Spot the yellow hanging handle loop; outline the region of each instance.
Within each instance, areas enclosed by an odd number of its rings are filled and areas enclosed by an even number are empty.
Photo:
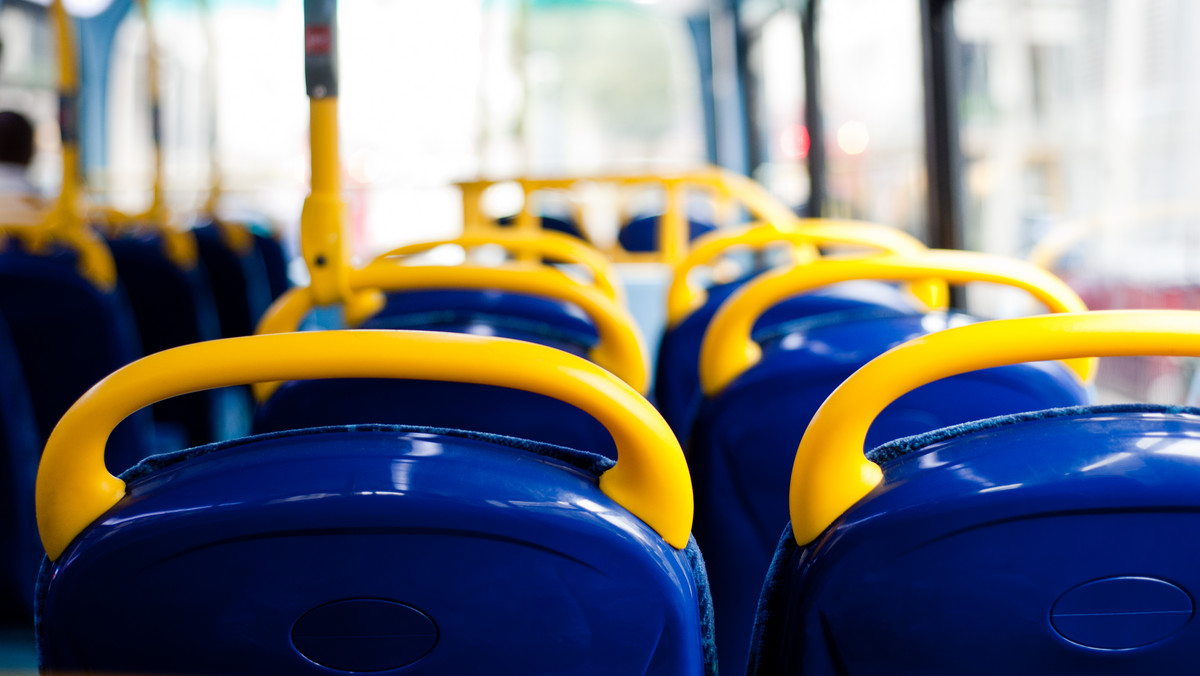
[[[639,392],[645,392],[648,385],[648,366],[636,324],[629,312],[595,288],[576,282],[558,270],[547,268],[532,268],[457,266],[405,267],[384,260],[353,272],[351,283],[354,290],[372,290],[387,293],[416,290],[447,289],[495,290],[555,299],[576,305],[591,319],[597,330],[599,341],[589,354],[591,360],[615,374]],[[256,333],[263,334],[295,331],[303,319],[315,305],[315,298],[306,287],[287,292],[270,307],[258,325]],[[260,401],[267,399],[276,387],[272,382],[255,385],[255,396]]]
[[[536,233],[514,232],[499,229],[483,233],[470,233],[457,238],[411,244],[391,250],[378,256],[376,262],[381,263],[387,260],[416,255],[444,245],[455,245],[467,249],[491,245],[502,247],[513,255],[530,254],[536,258],[548,258],[584,267],[591,274],[594,286],[616,303],[623,304],[623,297],[614,266],[604,254],[577,238],[553,231],[541,231]]]
[[[166,398],[213,388],[273,380],[384,377],[468,383],[508,387],[545,395],[572,404],[597,419],[613,435],[619,462],[600,477],[600,490],[647,523],[676,549],[686,548],[692,521],[693,495],[687,468],[680,446],[662,417],[631,387],[584,359],[550,348],[525,342],[448,333],[400,331],[331,331],[244,337],[193,344],[153,354],[118,370],[85,393],[67,412],[51,434],[43,454],[36,485],[37,519],[42,541],[49,557],[56,560],[76,536],[122,498],[126,484],[109,473],[104,465],[104,445],[115,426],[133,412]]]
[[[941,250],[929,250],[916,255],[893,255],[856,259],[824,259],[805,266],[766,274],[738,291],[718,311],[705,335],[701,348],[700,373],[701,384],[706,396],[714,396],[761,358],[761,349],[750,337],[754,323],[765,311],[785,299],[828,285],[853,280],[918,281],[933,278],[956,284],[987,282],[1023,289],[1054,312],[1079,312],[1088,309],[1076,293],[1054,275],[1023,261],[974,252]],[[1085,382],[1090,376],[1094,364],[1089,359],[1067,363]]]
[[[79,273],[99,289],[107,291],[116,286],[116,268],[107,246],[86,224],[81,211],[80,168],[80,157],[78,145],[78,100],[79,80],[76,56],[76,45],[72,22],[60,0],[54,0],[50,6],[58,48],[58,82],[62,147],[63,177],[60,195],[52,207],[46,211],[44,220],[38,226],[6,227],[0,228],[0,234],[20,239],[27,250],[36,253],[44,252],[53,244],[57,243],[75,251],[78,256]]]
[[[155,155],[151,205],[142,214],[128,215],[110,207],[96,209],[94,215],[97,225],[104,227],[114,236],[125,230],[139,230],[153,233],[160,238],[166,257],[180,270],[193,270],[198,264],[198,249],[193,233],[182,228],[167,206],[162,183],[163,161],[161,130],[159,64],[156,38],[147,0],[138,0],[140,14],[145,24],[147,41],[147,66],[153,146]]]
[[[809,263],[817,257],[816,245],[835,244],[868,247],[884,253],[914,254],[927,249],[920,241],[895,228],[859,221],[820,219],[800,219],[786,225],[760,224],[730,232],[720,231],[710,233],[697,240],[689,253],[674,269],[667,300],[667,316],[670,327],[677,325],[707,301],[707,288],[689,278],[692,271],[713,261],[733,247],[745,246],[757,249],[780,243],[790,243],[796,246],[799,254],[797,263]],[[931,309],[945,309],[948,298],[945,282],[927,280],[910,285],[910,291]]]
[[[1033,361],[1144,355],[1200,356],[1200,312],[1131,310],[1072,313],[983,322],[945,330],[911,340],[872,360],[840,385],[818,410],[802,437],[794,463],[790,487],[790,512],[795,540],[802,545],[813,542],[830,525],[882,481],[882,469],[864,456],[865,439],[871,423],[888,405],[906,393],[937,380],[970,371]]]

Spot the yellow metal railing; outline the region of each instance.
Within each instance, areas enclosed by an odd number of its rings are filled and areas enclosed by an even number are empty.
[[[628,252],[615,242],[605,251],[617,262],[656,262],[673,264],[685,256],[689,247],[688,195],[698,193],[714,201],[718,216],[729,214],[737,206],[747,212],[751,220],[781,225],[796,221],[796,215],[757,183],[736,173],[715,167],[706,167],[698,170],[658,174],[623,174],[544,178],[519,177],[507,180],[475,180],[456,183],[462,195],[465,234],[475,234],[499,226],[497,220],[487,215],[483,205],[485,192],[497,184],[517,184],[525,197],[512,227],[519,231],[535,231],[541,229],[541,216],[537,211],[538,194],[545,192],[571,192],[588,185],[605,185],[623,189],[659,189],[665,194],[665,208],[660,219],[656,251],[648,253]],[[594,237],[582,221],[579,226],[586,238],[595,243]]]

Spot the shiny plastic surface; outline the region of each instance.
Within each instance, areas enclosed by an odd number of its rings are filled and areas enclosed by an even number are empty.
[[[723,302],[751,278],[740,280],[712,287],[708,290],[704,304],[687,315],[682,321],[666,330],[659,347],[655,383],[655,401],[662,414],[684,444],[688,438],[696,415],[703,399],[699,377],[699,358],[705,331]],[[755,322],[753,332],[757,336],[787,322],[822,313],[876,308],[880,313],[915,314],[920,311],[918,302],[909,294],[884,283],[867,281],[842,283],[783,301],[766,312]]]
[[[509,387],[552,397],[582,409],[607,428],[620,458],[600,479],[601,490],[641,518],[678,549],[686,547],[692,523],[692,492],[680,446],[659,414],[633,388],[598,366],[566,353],[526,342],[433,332],[361,330],[289,333],[196,343],[150,355],[116,371],[90,389],[64,414],[47,442],[40,463],[36,490],[38,526],[48,557],[57,559],[70,542],[125,495],[125,482],[111,475],[103,460],[106,438],[122,420],[144,407],[173,396],[240,383],[331,378],[389,378],[440,381]]]
[[[342,669],[364,667],[365,650],[375,651],[368,666],[394,667],[376,673],[433,674],[472,673],[699,674],[702,668],[697,592],[686,556],[601,491],[594,474],[556,458],[484,441],[383,429],[374,431],[320,431],[273,439],[250,439],[170,466],[130,482],[127,494],[52,564],[39,634],[45,668],[56,671],[102,670],[107,673],[338,674],[307,659],[305,654]],[[436,625],[436,642],[425,656],[408,641],[381,642],[382,622],[398,623],[408,633],[424,633],[413,615],[354,604],[341,619],[340,645],[313,646],[312,613],[332,602],[373,599],[413,608]]]
[[[1156,411],[1103,411],[1031,420],[960,434],[883,463],[883,483],[841,517],[823,537],[803,548],[786,536],[778,556],[779,586],[765,601],[776,612],[755,661],[755,674],[1017,674],[1022,673],[1159,674],[1192,672],[1200,653],[1200,630],[1192,605],[1200,588],[1200,548],[1191,534],[1200,524],[1200,415],[1161,407]]]
[[[725,663],[740,664],[746,658],[759,593],[780,533],[788,521],[789,479],[796,449],[810,419],[832,391],[863,364],[899,343],[970,320],[965,316],[939,314],[857,319],[837,313],[814,318],[763,344],[763,359],[702,406],[687,451],[697,501],[694,533],[708,563],[718,621],[718,645]],[[943,380],[915,390],[888,407],[871,426],[867,437],[871,445],[949,425],[1003,414],[1084,403],[1088,397],[1075,375],[1059,363],[1039,363],[986,370]]]

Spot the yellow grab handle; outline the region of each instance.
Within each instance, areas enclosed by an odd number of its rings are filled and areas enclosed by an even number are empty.
[[[388,261],[378,261],[352,273],[351,288],[357,292],[376,290],[386,293],[427,289],[451,289],[496,290],[541,296],[578,305],[593,322],[600,340],[588,355],[591,360],[612,372],[640,392],[645,392],[648,385],[648,366],[635,321],[627,311],[595,288],[578,283],[557,270],[548,268],[483,267],[475,266],[440,267],[400,266]],[[291,290],[275,302],[259,322],[256,334],[295,331],[303,317],[317,304],[314,295],[306,287]],[[255,387],[255,395],[261,402],[274,390],[269,384]]]
[[[707,290],[702,286],[689,280],[690,274],[695,268],[709,263],[732,247],[743,246],[758,248],[773,244],[785,242],[814,249],[819,244],[840,244],[871,247],[883,252],[900,253],[917,253],[927,249],[920,241],[901,231],[891,227],[858,221],[823,219],[797,219],[786,225],[762,224],[740,229],[733,232],[721,231],[710,233],[697,240],[688,255],[674,268],[667,301],[668,325],[675,326],[707,301]],[[911,291],[931,309],[944,309],[948,297],[944,283],[926,281],[912,286]]]
[[[750,336],[754,323],[766,310],[783,300],[817,288],[852,280],[918,281],[934,278],[957,284],[985,282],[1012,286],[1026,291],[1054,312],[1079,312],[1088,309],[1076,293],[1054,275],[1023,261],[974,252],[942,250],[928,250],[916,255],[891,255],[854,259],[824,259],[805,266],[768,273],[739,290],[718,310],[703,339],[700,361],[700,381],[706,396],[715,395],[759,360],[762,352]],[[1090,377],[1092,360],[1081,360],[1067,364],[1085,381]]]
[[[104,467],[104,448],[111,431],[123,418],[144,407],[176,395],[251,382],[298,379],[386,377],[483,384],[519,389],[552,397],[576,406],[597,419],[613,435],[619,462],[600,477],[600,490],[640,518],[677,549],[686,547],[693,513],[692,490],[684,456],[670,428],[648,402],[626,384],[588,361],[555,349],[520,341],[457,334],[411,331],[327,331],[244,337],[193,344],[153,354],[118,370],[89,390],[68,410],[50,436],[40,464],[36,487],[37,521],[43,544],[51,560],[59,557],[74,538],[122,498],[126,485]]]
[[[819,408],[801,439],[791,475],[790,512],[794,536],[800,545],[812,542],[841,515],[882,481],[882,469],[864,456],[865,439],[871,423],[889,404],[908,392],[936,380],[975,370],[1033,361],[1144,355],[1177,355],[1200,356],[1200,312],[1188,311],[1126,310],[1072,313],[990,321],[953,328],[913,339],[872,360],[841,384]]]
[[[577,238],[553,231],[539,231],[532,233],[496,229],[485,233],[475,232],[457,238],[411,244],[391,250],[376,257],[376,262],[399,257],[416,255],[444,245],[456,245],[466,249],[489,245],[499,246],[514,254],[532,254],[538,257],[546,257],[582,266],[590,272],[595,286],[613,301],[623,304],[623,298],[615,269],[611,262],[603,253]]]

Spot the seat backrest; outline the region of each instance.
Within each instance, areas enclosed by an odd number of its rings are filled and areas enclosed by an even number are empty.
[[[23,623],[32,615],[34,583],[42,556],[40,544],[37,539],[33,489],[37,463],[41,448],[32,406],[19,359],[5,323],[0,318],[0,551],[5,553],[0,559],[0,623]]]
[[[255,248],[252,236],[247,231],[241,238],[229,232],[241,227],[235,224],[225,225],[211,222],[194,228],[198,252],[208,274],[219,318],[222,338],[251,335],[257,322],[270,304],[270,284],[262,258]]]
[[[1032,359],[1200,352],[1200,314],[1180,312],[1115,312],[1073,314],[989,322],[952,329],[902,346],[866,365],[820,408],[796,453],[790,490],[791,523],[780,540],[760,601],[749,670],[753,674],[998,673],[1040,672],[1049,664],[1066,673],[1170,673],[1189,670],[1196,659],[1200,628],[1192,621],[1200,550],[1180,532],[1196,527],[1200,490],[1200,410],[1166,406],[1134,405],[1061,408],[982,420],[891,442],[863,455],[863,438],[876,415],[892,401],[937,377]]]
[[[457,268],[390,267],[375,273],[378,284],[362,286],[391,290],[384,310],[363,325],[368,328],[405,328],[492,335],[528,341],[591,357],[628,380],[644,388],[645,366],[639,339],[629,314],[596,288],[574,282],[553,269],[501,269],[464,266]],[[513,435],[579,448],[611,457],[614,449],[608,436],[587,414],[552,399],[457,383],[437,384],[379,380],[356,383],[333,381],[294,382],[285,384],[263,401],[256,416],[255,430],[264,432],[326,424],[355,424],[370,423],[435,425]],[[276,306],[279,317],[289,313],[291,301],[301,302],[305,290],[297,290]]]
[[[850,248],[856,252],[918,253],[926,250],[921,242],[894,228],[865,222],[830,219],[803,219],[787,224],[765,223],[711,233],[697,240],[684,258],[674,265],[667,295],[667,327],[659,346],[654,389],[657,405],[685,445],[702,398],[698,375],[701,341],[716,312],[732,294],[771,267],[779,265],[803,265],[817,259],[821,248]],[[847,282],[822,289],[815,289],[802,296],[785,299],[764,311],[752,325],[755,336],[784,322],[829,312],[875,307],[909,313],[943,308],[944,282],[925,280],[908,286],[908,295],[885,283],[870,281]],[[715,270],[723,264],[734,264],[744,271],[736,280],[707,287],[697,279],[696,271],[705,267]]]
[[[276,236],[252,230],[255,248],[263,262],[268,283],[270,301],[273,301],[284,293],[291,285],[288,272],[288,260],[287,255],[282,244]]]
[[[132,314],[120,288],[110,291],[101,289],[78,273],[74,253],[61,250],[47,255],[32,255],[14,245],[0,253],[0,312],[5,318],[27,382],[39,434],[39,443],[43,443],[61,416],[85,391],[109,373],[139,356],[140,347]],[[115,433],[108,461],[117,469],[130,467],[154,449],[152,422],[147,413],[141,413],[122,424]]]
[[[621,227],[618,234],[618,241],[623,249],[631,253],[652,252],[659,250],[658,232],[661,215],[652,214],[634,217]],[[688,218],[688,241],[693,241],[715,230],[716,226],[709,222],[701,220]]]
[[[126,293],[137,327],[143,351],[148,354],[178,346],[220,337],[220,324],[207,273],[198,261],[189,268],[171,259],[165,250],[162,238],[152,233],[141,233],[131,230],[106,239],[117,269],[118,277]],[[152,410],[158,435],[165,448],[202,445],[216,440],[220,420],[231,413],[223,410],[229,399],[216,392],[204,392],[172,399],[156,405]]]
[[[420,332],[358,331],[284,334],[190,346],[151,356],[117,374],[63,421],[46,453],[39,479],[39,521],[51,560],[41,577],[38,635],[43,670],[172,673],[425,673],[715,673],[715,659],[704,633],[711,619],[699,554],[689,539],[690,495],[682,454],[662,419],[628,386],[584,360],[541,346],[505,340]],[[462,431],[392,426],[335,427],[266,435],[153,458],[114,482],[120,493],[88,493],[98,479],[79,468],[89,466],[96,415],[87,406],[117,409],[101,425],[145,402],[183,390],[229,384],[239,378],[218,365],[237,365],[243,379],[268,380],[373,374],[506,385],[564,399],[604,421],[620,450],[618,461],[525,440]],[[90,502],[99,501],[77,516],[58,505]]]
[[[704,397],[700,387],[699,368],[701,345],[707,328],[725,300],[754,277],[750,277],[710,288],[704,304],[665,332],[659,347],[654,390],[656,404],[683,444],[687,442]],[[828,313],[856,312],[860,314],[896,315],[921,313],[920,304],[913,297],[897,287],[883,283],[867,281],[842,283],[782,301],[761,315],[754,324],[754,334],[757,339],[791,322]]]
[[[839,282],[866,269],[889,274],[863,274],[867,279],[885,279],[901,268],[914,274],[898,276],[899,281],[936,278],[962,284],[972,266],[976,277],[1005,282],[1030,290],[1056,310],[1083,307],[1071,291],[1047,273],[1020,264],[1013,272],[1008,261],[960,252],[927,252],[909,257],[882,256],[870,259],[818,261],[796,270],[770,273],[743,288],[720,309],[703,341],[701,382],[709,394],[701,405],[686,449],[698,498],[695,531],[698,542],[708,550],[714,598],[723,618],[718,627],[718,644],[724,656],[737,665],[746,659],[758,596],[780,529],[787,520],[788,470],[804,428],[825,399],[854,371],[897,344],[975,319],[960,314],[899,312],[885,306],[855,308],[794,320],[754,338],[757,357],[740,371],[723,371],[733,377],[714,390],[722,364],[715,358],[736,350],[749,354],[744,344],[755,316],[782,298],[811,290],[803,283],[773,297],[763,295],[763,286],[806,279],[807,275]],[[886,409],[870,430],[870,439],[879,442],[985,417],[1087,403],[1089,394],[1079,376],[1061,363],[1015,365],[946,379],[910,394]]]

